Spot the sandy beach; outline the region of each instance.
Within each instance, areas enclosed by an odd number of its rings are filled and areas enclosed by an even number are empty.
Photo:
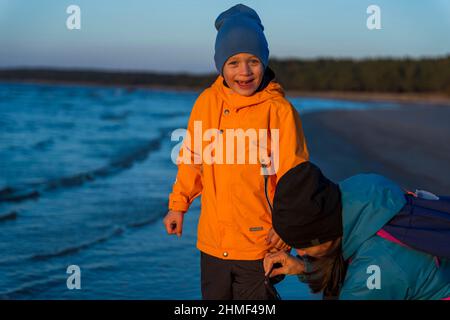
[[[357,173],[366,172],[375,172],[385,175],[411,190],[424,189],[440,194],[450,194],[450,108],[446,107],[430,105],[411,104],[402,106],[396,109],[375,110],[329,111],[308,114],[304,115],[302,119],[312,161],[316,162],[331,179],[340,180]]]

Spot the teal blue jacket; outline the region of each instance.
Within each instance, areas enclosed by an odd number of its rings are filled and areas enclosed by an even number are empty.
[[[339,299],[441,299],[450,297],[450,260],[442,259],[438,268],[434,256],[414,250],[382,238],[376,234],[406,203],[404,192],[398,185],[382,176],[374,174],[361,174],[349,178],[339,184],[342,194],[343,216],[343,251],[344,259],[351,259]]]

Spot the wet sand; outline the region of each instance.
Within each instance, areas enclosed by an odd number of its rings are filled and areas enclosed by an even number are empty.
[[[442,106],[413,104],[405,105],[397,109],[337,111],[329,111],[307,114],[302,117],[306,137],[312,160],[320,166],[325,174],[336,181],[343,179],[351,175],[363,172],[374,172],[382,174],[396,181],[409,190],[422,189],[428,190],[438,194],[450,194],[450,108]]]

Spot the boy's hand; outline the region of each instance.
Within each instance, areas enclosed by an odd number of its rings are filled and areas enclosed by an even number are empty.
[[[274,230],[275,229],[271,228],[266,239],[266,243],[270,245],[271,247],[270,252],[283,251],[288,251],[291,249],[279,236]]]
[[[164,225],[165,225],[167,233],[170,235],[175,234],[179,237],[181,237],[182,233],[183,223],[184,213],[180,211],[174,211],[170,210],[165,217],[163,221]]]
[[[263,264],[264,265],[265,275],[272,277],[282,274],[289,275],[295,275],[304,273],[304,265],[302,261],[284,251],[279,251],[275,253],[266,253]],[[281,267],[277,268],[273,268],[273,265],[277,263],[281,264]]]

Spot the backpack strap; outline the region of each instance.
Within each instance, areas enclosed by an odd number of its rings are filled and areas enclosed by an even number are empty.
[[[400,245],[410,249],[414,249],[402,242],[396,238],[384,229],[380,229],[376,234],[382,238],[388,241],[393,242]],[[434,257],[434,261],[437,268],[440,268],[440,261],[439,257],[435,256]]]
[[[400,245],[411,249],[411,247],[410,247],[399,240],[392,235],[390,233],[383,229],[380,229],[376,234],[382,238]]]
[[[268,193],[268,182],[269,174],[267,169],[267,165],[265,164],[261,164],[262,169],[263,167],[264,173],[264,186],[266,201],[267,201],[271,214],[273,211],[273,207],[270,201]]]

